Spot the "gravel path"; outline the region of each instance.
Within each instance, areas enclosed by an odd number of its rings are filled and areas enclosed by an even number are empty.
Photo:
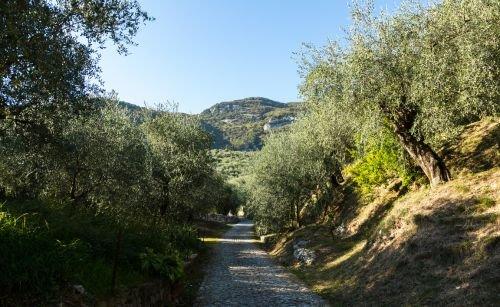
[[[267,306],[271,307],[280,306],[328,306],[323,300],[313,293],[282,267],[274,263],[266,253],[256,246],[251,222],[244,221],[234,225],[232,229],[227,232],[215,247],[215,253],[207,270],[205,278],[200,287],[197,300],[195,306]]]

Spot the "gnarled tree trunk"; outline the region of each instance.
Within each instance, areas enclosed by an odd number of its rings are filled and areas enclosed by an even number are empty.
[[[402,131],[398,131],[397,128],[395,132],[400,142],[404,148],[420,167],[428,178],[432,187],[440,183],[448,181],[451,179],[449,171],[442,158],[435,153],[430,146],[416,138],[408,132]]]
[[[431,186],[435,186],[440,183],[448,181],[451,179],[450,173],[443,160],[429,145],[413,136],[410,131],[414,124],[418,112],[415,108],[407,107],[407,101],[406,96],[401,96],[401,107],[396,110],[389,110],[386,105],[382,104],[380,106],[382,110],[392,124],[395,133],[399,141],[403,147],[409,154],[414,161],[418,164],[430,181]]]

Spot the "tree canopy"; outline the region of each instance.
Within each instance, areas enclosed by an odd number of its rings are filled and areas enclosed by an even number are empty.
[[[43,108],[67,105],[87,104],[88,95],[100,94],[98,58],[95,52],[100,48],[104,48],[107,40],[112,41],[121,53],[127,53],[127,46],[133,43],[133,38],[142,23],[151,19],[140,7],[136,0],[115,0],[111,1],[89,0],[65,0],[55,1],[8,0],[0,2],[0,49],[2,53],[0,60],[0,119],[11,118],[18,118],[21,112],[28,108]]]
[[[321,201],[332,202],[346,175],[366,194],[374,187],[397,177],[406,185],[423,173],[432,186],[451,179],[451,175],[440,152],[441,147],[455,137],[462,126],[488,115],[497,115],[500,110],[500,26],[500,2],[487,0],[444,1],[425,6],[418,1],[407,1],[394,13],[375,14],[373,2],[356,2],[352,8],[352,25],[347,31],[345,41],[332,41],[322,48],[307,45],[301,56],[300,69],[303,80],[300,89],[305,102],[304,115],[287,130],[275,134],[268,138],[261,153],[256,155],[248,194],[257,221],[263,232],[290,227],[301,223],[309,206],[321,211]]]
[[[333,43],[309,57],[305,65],[305,80],[302,91],[307,100],[329,104],[347,116],[371,127],[373,121],[389,125],[405,149],[421,168],[433,185],[448,180],[450,175],[443,160],[435,151],[440,141],[452,135],[454,127],[482,116],[498,112],[499,90],[499,56],[500,48],[497,40],[490,38],[499,36],[499,5],[497,1],[479,0],[475,1],[446,1],[426,8],[417,2],[408,2],[392,15],[375,16],[372,5],[354,5],[352,12],[353,26],[348,30],[347,46],[342,48],[340,43]]]

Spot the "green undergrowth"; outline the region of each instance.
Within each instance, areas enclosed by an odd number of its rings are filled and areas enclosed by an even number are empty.
[[[195,228],[182,225],[146,226],[142,223],[119,227],[114,218],[100,214],[89,208],[71,206],[47,202],[6,200],[0,206],[0,262],[2,266],[0,277],[0,296],[2,305],[16,305],[22,302],[38,302],[53,299],[56,294],[73,285],[82,285],[88,294],[95,298],[109,296],[115,291],[138,285],[153,278],[159,278],[173,282],[183,278],[183,259],[201,247]],[[115,290],[112,287],[113,263],[117,259],[117,274]],[[117,239],[118,229],[122,229],[122,236],[117,254]]]
[[[387,183],[393,179],[401,179],[403,187],[409,184],[419,175],[409,162],[404,151],[390,132],[385,130],[379,135],[373,137],[365,144],[358,146],[364,148],[363,152],[359,153],[354,152],[355,161],[345,168],[345,172],[356,183],[362,194],[369,195],[377,187]]]

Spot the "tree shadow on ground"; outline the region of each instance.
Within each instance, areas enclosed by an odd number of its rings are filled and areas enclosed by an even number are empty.
[[[464,199],[439,199],[445,205],[439,206],[429,214],[414,216],[415,232],[406,238],[399,238],[397,243],[378,237],[361,252],[357,253],[339,265],[322,273],[324,277],[324,282],[338,282],[342,285],[335,288],[328,294],[335,305],[440,305],[444,304],[457,305],[493,305],[498,302],[500,290],[500,239],[495,232],[487,232],[497,220],[498,216],[492,213],[481,213],[479,200],[473,197]],[[486,231],[487,235],[479,239],[478,234]]]
[[[492,168],[499,165],[500,161],[500,155],[498,154],[500,150],[500,124],[496,119],[491,119],[475,123],[467,127],[464,131],[461,136],[445,145],[441,153],[445,158],[446,163],[449,164],[450,168],[456,172],[466,170],[474,173],[478,173]]]

